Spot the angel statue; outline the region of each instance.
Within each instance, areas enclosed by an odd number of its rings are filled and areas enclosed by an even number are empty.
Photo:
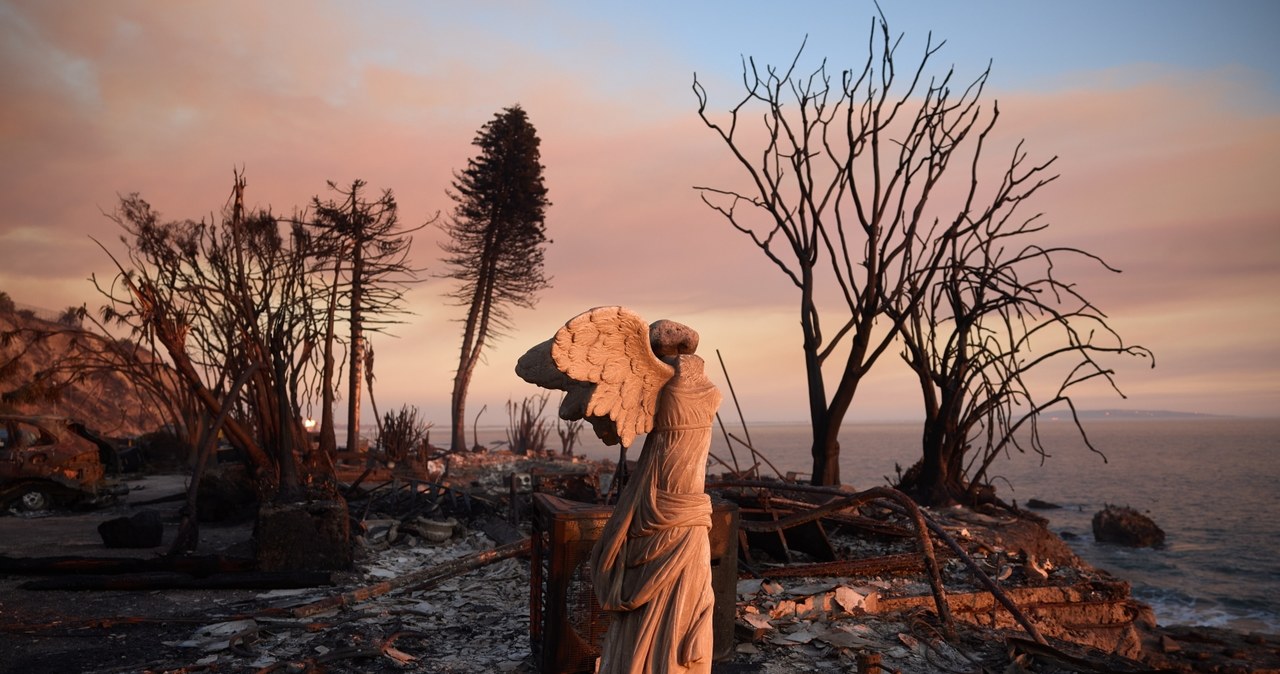
[[[617,306],[594,308],[571,319],[549,340],[530,349],[520,360],[515,372],[530,383],[567,392],[558,414],[565,420],[586,419],[605,444],[622,444],[623,455],[636,436],[647,433],[642,452],[591,555],[591,577],[599,605],[613,616],[605,636],[598,671],[603,674],[642,674],[710,673],[713,649],[710,532],[712,505],[703,487],[714,416],[722,397],[703,372],[704,361],[695,354],[699,335],[686,325],[664,320],[648,325],[632,311]]]

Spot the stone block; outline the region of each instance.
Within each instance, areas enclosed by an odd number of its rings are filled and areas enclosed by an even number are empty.
[[[350,539],[350,527],[346,503],[326,500],[294,503],[280,503],[266,504],[260,507],[254,537],[258,566],[261,571],[330,571],[350,569],[354,561]]]

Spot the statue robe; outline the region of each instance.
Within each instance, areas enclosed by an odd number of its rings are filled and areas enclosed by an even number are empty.
[[[614,511],[592,553],[593,582],[599,604],[613,616],[605,638],[599,671],[603,674],[641,674],[710,673],[713,646],[712,619],[714,596],[711,584],[710,550],[711,502],[705,491],[705,473],[714,416],[722,396],[703,372],[703,359],[690,354],[675,357],[676,373],[660,392],[653,430],[648,434],[635,470],[621,494]]]

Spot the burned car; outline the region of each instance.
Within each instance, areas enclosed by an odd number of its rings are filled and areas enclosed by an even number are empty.
[[[86,429],[83,424],[67,418],[11,415],[0,415],[0,510],[39,511],[55,507],[108,504],[127,491],[127,486],[107,479],[104,464],[118,464],[119,457],[111,445]]]

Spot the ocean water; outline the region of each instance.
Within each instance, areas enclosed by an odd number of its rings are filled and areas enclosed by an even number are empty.
[[[997,460],[992,469],[999,497],[1025,504],[1030,497],[1062,505],[1062,509],[1041,511],[1054,531],[1078,534],[1069,544],[1088,562],[1130,582],[1134,596],[1152,606],[1160,624],[1212,626],[1280,634],[1280,424],[1280,419],[1178,418],[1162,419],[1089,420],[1084,423],[1092,443],[1107,456],[1107,462],[1084,446],[1070,421],[1045,421],[1040,432],[1051,455],[1041,463],[1039,456],[1017,454]],[[858,488],[884,485],[897,463],[905,468],[918,458],[920,429],[917,423],[849,423],[841,433],[843,481]],[[1156,549],[1133,549],[1093,542],[1091,516],[1107,504],[1130,506],[1149,515],[1166,533],[1166,546]],[[781,471],[809,472],[809,431],[803,424],[755,424],[748,427],[753,445]],[[588,439],[582,452],[593,458],[616,458],[617,450]],[[729,464],[734,462],[718,432],[711,451]],[[736,443],[739,466],[748,466],[750,459]],[[725,418],[729,432],[742,439],[742,429]],[[492,441],[505,438],[501,433],[492,433]]]

